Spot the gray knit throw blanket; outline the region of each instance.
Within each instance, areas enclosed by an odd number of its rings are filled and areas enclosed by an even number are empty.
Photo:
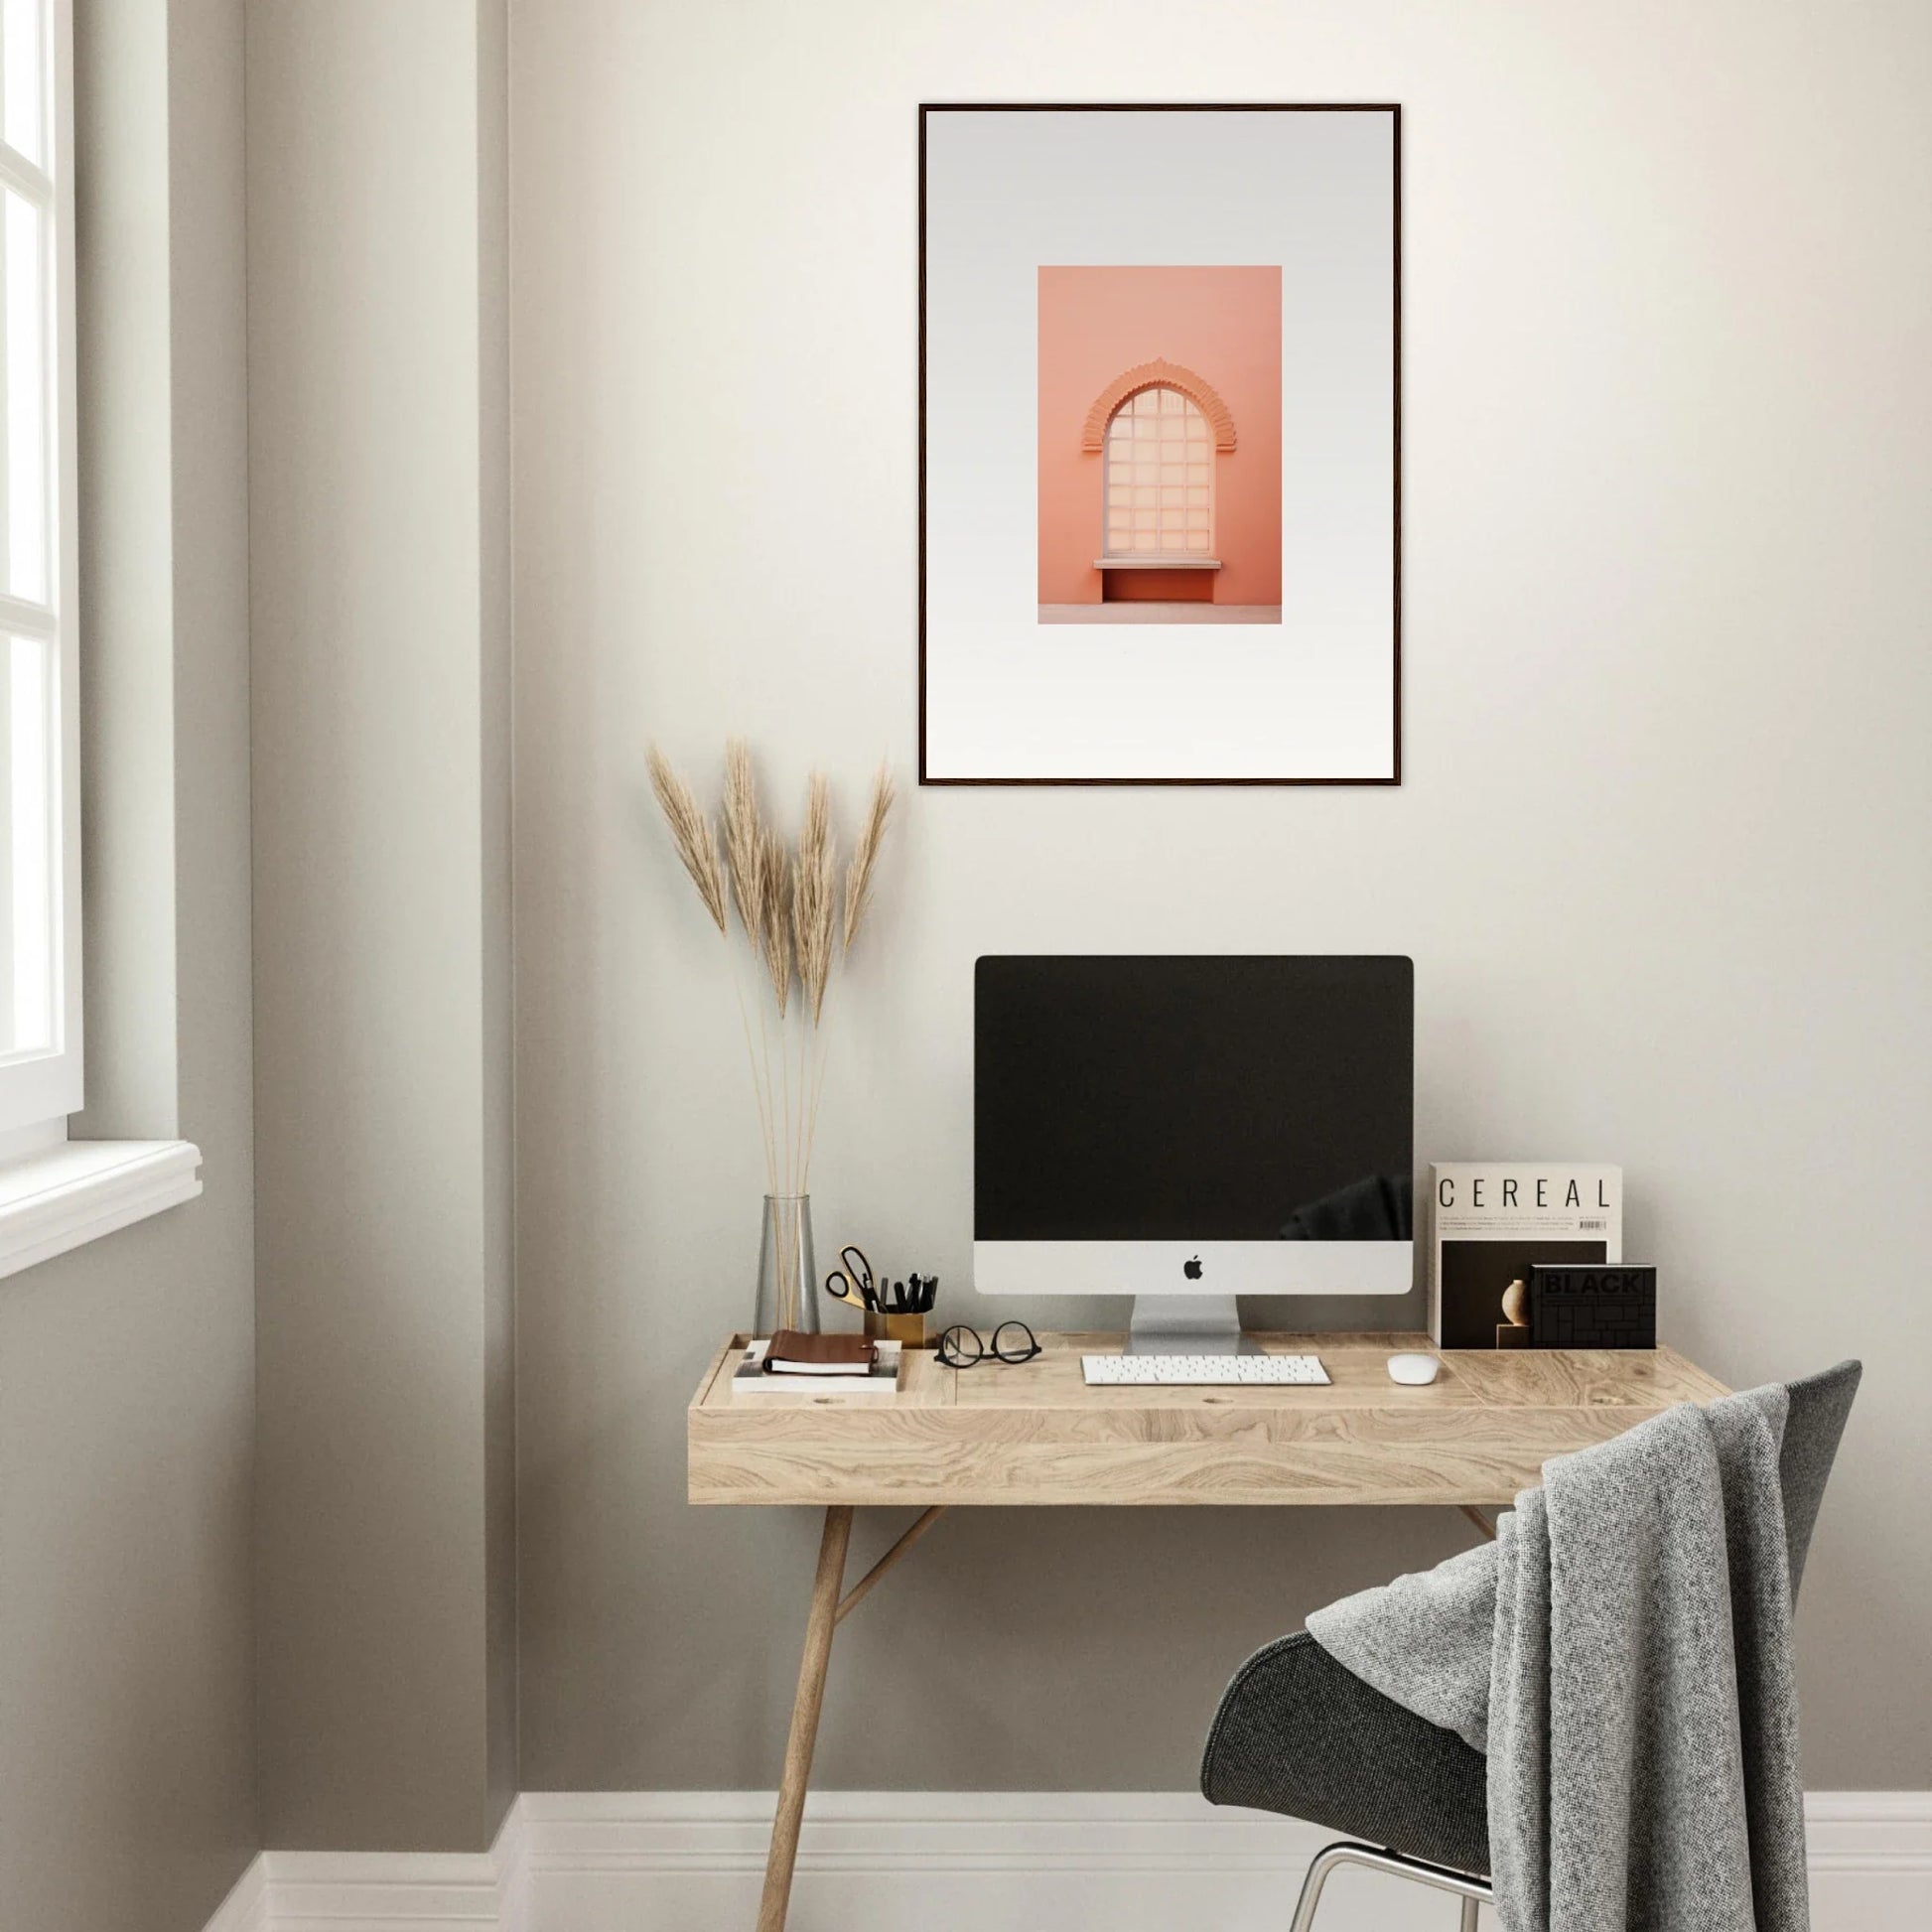
[[[1787,1407],[1784,1389],[1771,1386],[1699,1408],[1685,1404],[1605,1444],[1545,1463],[1543,1488],[1522,1493],[1493,1544],[1330,1605],[1308,1618],[1309,1632],[1339,1662],[1396,1702],[1484,1751],[1495,1900],[1505,1932],[1809,1932],[1790,1589],[1778,1459]]]

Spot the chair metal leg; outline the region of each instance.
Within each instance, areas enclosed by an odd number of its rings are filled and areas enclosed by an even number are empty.
[[[1310,1932],[1323,1887],[1330,1872],[1336,1865],[1347,1861],[1344,1855],[1352,1848],[1339,1845],[1324,1849],[1311,1863],[1306,1877],[1289,1932]]]
[[[1362,1844],[1342,1841],[1324,1848],[1311,1863],[1289,1932],[1310,1932],[1325,1882],[1332,1871],[1342,1864],[1357,1864],[1457,1895],[1461,1901],[1461,1932],[1475,1932],[1479,1904],[1493,1898],[1492,1885],[1485,1879]]]

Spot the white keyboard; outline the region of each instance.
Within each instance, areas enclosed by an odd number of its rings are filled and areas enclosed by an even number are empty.
[[[1249,1386],[1327,1385],[1330,1379],[1317,1357],[1306,1354],[1087,1354],[1082,1357],[1085,1384],[1103,1386]]]

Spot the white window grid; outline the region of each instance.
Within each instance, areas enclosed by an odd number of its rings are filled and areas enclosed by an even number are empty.
[[[59,1122],[81,1105],[78,828],[74,500],[73,267],[69,0],[0,0],[0,1134]]]
[[[1105,444],[1105,486],[1103,556],[1140,560],[1163,557],[1187,559],[1211,557],[1213,539],[1213,441],[1204,414],[1183,392],[1165,385],[1153,385],[1125,399],[1109,420]]]

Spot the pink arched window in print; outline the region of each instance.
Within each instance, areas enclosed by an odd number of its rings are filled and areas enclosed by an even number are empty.
[[[1212,556],[1214,437],[1200,408],[1177,388],[1154,384],[1124,398],[1108,422],[1105,445],[1105,495],[1103,557],[1199,559]]]

